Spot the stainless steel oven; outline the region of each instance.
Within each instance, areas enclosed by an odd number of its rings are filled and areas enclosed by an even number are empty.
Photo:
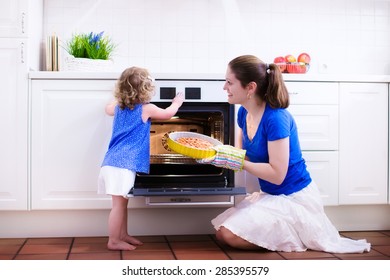
[[[220,168],[207,164],[201,164],[191,158],[172,152],[166,144],[166,138],[169,132],[180,131],[198,132],[214,138],[225,144],[234,145],[234,106],[226,103],[226,94],[223,90],[223,80],[189,80],[156,80],[156,94],[152,102],[163,108],[167,107],[176,93],[182,91],[185,95],[185,102],[174,117],[166,121],[152,121],[151,129],[150,166],[150,174],[138,173],[133,194],[137,197],[145,197],[148,205],[170,206],[175,205],[191,205],[196,206],[205,205],[209,206],[230,205],[234,204],[235,195],[241,195],[246,193],[245,188],[235,186],[235,172],[231,170]]]

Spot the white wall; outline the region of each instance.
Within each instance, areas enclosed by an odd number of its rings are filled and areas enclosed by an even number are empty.
[[[308,52],[312,57],[312,64],[309,73],[350,74],[390,74],[390,0],[195,0],[45,0],[44,21],[44,35],[58,34],[63,43],[70,39],[72,33],[105,31],[118,45],[115,57],[115,70],[120,71],[131,65],[146,67],[153,72],[182,73],[224,73],[228,61],[238,55],[250,53],[256,55],[266,62],[272,62],[274,57],[291,53],[296,56],[302,52]]]

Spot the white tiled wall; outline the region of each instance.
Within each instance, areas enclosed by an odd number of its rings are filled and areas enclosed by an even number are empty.
[[[390,0],[194,0],[45,0],[44,35],[58,34],[64,44],[73,33],[86,32],[106,32],[118,46],[114,57],[115,69],[119,71],[131,65],[136,65],[149,68],[152,72],[195,73],[224,73],[228,61],[240,54],[255,54],[266,62],[272,62],[275,56],[290,54],[297,55],[302,52],[308,52],[312,57],[311,73],[348,74],[390,74]]]

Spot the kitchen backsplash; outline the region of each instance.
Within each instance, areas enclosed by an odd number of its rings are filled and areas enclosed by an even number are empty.
[[[290,54],[297,56],[302,52],[308,52],[312,58],[310,74],[390,74],[390,0],[271,0],[86,0],[44,0],[44,36],[57,34],[63,46],[73,34],[83,32],[105,32],[118,45],[114,57],[115,70],[120,71],[131,65],[146,67],[152,72],[167,73],[224,73],[228,62],[236,56],[243,54],[254,54],[266,62],[272,62],[275,57]]]

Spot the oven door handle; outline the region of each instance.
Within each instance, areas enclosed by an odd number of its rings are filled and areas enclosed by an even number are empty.
[[[155,202],[151,201],[150,197],[146,197],[145,200],[146,205],[151,206],[234,206],[234,196],[230,196],[230,200],[228,201],[201,201],[203,202],[196,201],[192,201],[185,199],[177,199],[177,201],[173,201],[159,202]]]

